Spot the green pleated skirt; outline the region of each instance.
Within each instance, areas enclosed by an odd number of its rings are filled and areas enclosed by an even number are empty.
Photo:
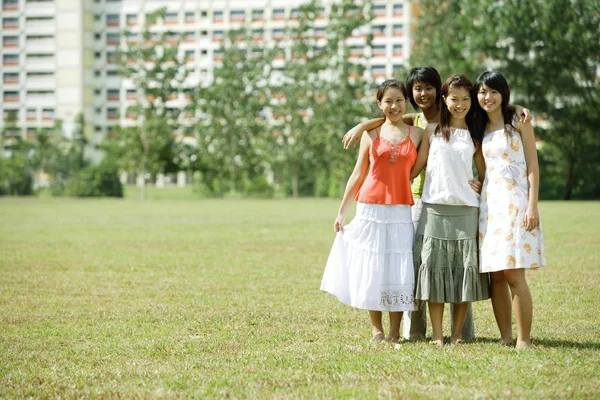
[[[416,281],[415,290],[415,299],[437,303],[461,303],[485,300],[490,298],[490,279],[488,273],[480,274],[478,266],[478,245],[477,240],[478,218],[478,207],[453,206],[423,203],[423,208],[420,220],[416,230],[413,254]]]

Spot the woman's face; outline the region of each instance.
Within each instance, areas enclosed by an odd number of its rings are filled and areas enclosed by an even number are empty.
[[[482,84],[477,93],[478,102],[482,109],[487,113],[491,113],[496,111],[501,108],[502,102],[502,95],[496,90],[491,88],[484,84]]]
[[[458,119],[464,119],[471,107],[471,97],[469,91],[463,87],[457,88],[451,88],[446,96],[443,97],[443,100],[453,118]]]
[[[377,102],[378,106],[384,114],[386,118],[393,122],[396,122],[401,119],[403,115],[406,108],[406,99],[404,96],[402,91],[396,88],[391,87],[386,90],[381,100]]]
[[[426,110],[432,107],[435,107],[437,93],[435,88],[431,85],[427,83],[419,81],[414,81],[412,88],[412,92],[413,98],[418,106],[421,110]]]

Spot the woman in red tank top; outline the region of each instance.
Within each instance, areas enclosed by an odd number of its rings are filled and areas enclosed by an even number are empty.
[[[385,116],[385,122],[379,129],[363,133],[356,165],[348,181],[334,226],[336,237],[330,253],[320,289],[335,295],[342,302],[357,308],[368,310],[372,326],[372,340],[396,342],[400,339],[399,329],[403,311],[415,311],[414,290],[414,270],[412,257],[413,229],[410,206],[414,203],[410,186],[410,171],[416,159],[416,150],[423,135],[422,129],[404,124],[402,120],[407,101],[407,93],[404,84],[397,80],[386,80],[378,87],[376,103]],[[357,200],[356,215],[349,225],[344,226],[346,214],[353,197]],[[382,326],[382,311],[390,311],[390,330],[387,339]]]

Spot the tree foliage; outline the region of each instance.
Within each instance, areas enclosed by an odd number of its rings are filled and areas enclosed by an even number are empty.
[[[121,35],[121,43],[116,57],[121,75],[135,87],[137,96],[136,102],[127,108],[126,117],[132,122],[125,126],[117,126],[110,136],[105,149],[116,154],[121,167],[126,171],[137,172],[141,178],[142,186],[141,197],[145,198],[145,174],[154,174],[164,169],[173,158],[172,152],[176,132],[179,127],[178,121],[180,110],[177,103],[185,88],[185,82],[189,72],[185,67],[185,61],[179,51],[180,38],[174,40],[175,34],[170,31],[159,31],[154,27],[163,20],[167,10],[163,8],[145,15],[146,22],[141,33],[126,31]]]
[[[508,80],[514,95],[512,102],[525,105],[546,122],[546,129],[536,128],[536,133],[544,142],[540,151],[541,183],[540,198],[600,198],[600,182],[595,178],[600,166],[597,156],[600,152],[600,145],[595,132],[600,123],[600,91],[598,69],[600,62],[600,43],[598,39],[600,20],[600,0],[572,0],[534,1],[506,0],[501,2],[493,0],[447,0],[443,1],[419,0],[420,12],[415,33],[415,47],[411,61],[412,65],[434,65],[444,77],[452,73],[466,73],[473,78],[486,69],[492,69],[502,73]]]

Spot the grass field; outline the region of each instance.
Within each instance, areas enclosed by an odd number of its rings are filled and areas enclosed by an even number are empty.
[[[474,304],[477,341],[438,349],[425,342],[403,343],[398,350],[387,344],[369,344],[370,330],[366,312],[350,309],[318,289],[326,258],[333,239],[332,227],[338,200],[191,200],[184,196],[174,200],[101,200],[0,198],[0,398],[440,398],[599,398],[600,390],[600,202],[543,203],[541,207],[549,267],[528,274],[534,302],[533,350],[518,352],[497,344],[498,334],[489,301]]]

